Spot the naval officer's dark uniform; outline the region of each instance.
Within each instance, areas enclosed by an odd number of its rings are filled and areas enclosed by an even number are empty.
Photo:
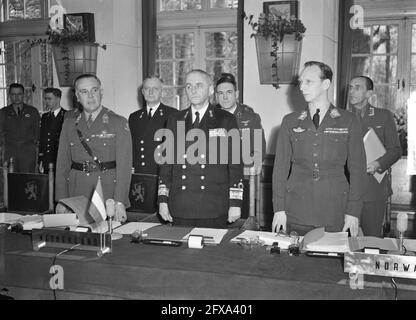
[[[40,117],[39,112],[35,107],[24,104],[19,114],[17,114],[13,106],[10,105],[0,110],[0,136],[5,148],[4,156],[4,160],[8,161],[13,158],[15,172],[23,172],[34,173],[36,168],[37,158],[37,149],[39,140],[40,124]]]
[[[274,212],[286,211],[288,228],[305,232],[316,227],[324,226],[327,231],[341,231],[344,224],[344,218],[345,214],[360,218],[366,171],[365,155],[360,124],[355,115],[350,112],[336,108],[331,105],[319,127],[315,128],[308,110],[295,112],[284,117],[279,133],[277,144],[273,176],[273,200]],[[344,166],[346,162],[350,173],[350,185],[347,180],[344,171]]]
[[[228,147],[228,162],[220,165],[220,145],[219,141],[216,149],[217,155],[216,160],[218,164],[213,164],[210,157],[209,142],[210,138],[215,139],[226,137],[229,130],[234,129],[237,134],[235,143],[240,143],[237,122],[233,115],[210,104],[200,122],[199,128],[205,133],[207,152],[198,155],[199,162],[190,165],[189,154],[179,154],[181,147],[185,150],[194,142],[185,142],[185,136],[192,128],[192,113],[191,108],[175,113],[168,118],[167,130],[171,130],[175,139],[175,157],[174,164],[162,164],[160,170],[160,176],[158,198],[158,203],[167,202],[174,224],[191,225],[202,227],[222,228],[226,226],[229,207],[241,207],[243,192],[243,167],[239,158],[236,164],[232,164],[232,144],[230,139]],[[177,128],[178,123],[185,126],[185,135],[181,135]],[[182,159],[181,164],[176,156]]]
[[[44,113],[41,118],[40,138],[39,149],[39,155],[38,160],[40,164],[41,161],[45,173],[49,173],[49,165],[51,162],[54,166],[54,169],[56,169],[56,162],[59,144],[59,140],[66,111],[62,107],[58,114],[55,116],[54,112],[52,111]]]
[[[154,157],[154,153],[161,141],[156,141],[154,137],[158,130],[166,127],[168,116],[178,111],[175,109],[167,106],[161,103],[150,119],[149,120],[146,107],[133,113],[129,117],[129,123],[133,146],[133,167],[135,173],[158,175],[159,169]]]
[[[56,201],[68,197],[85,196],[90,200],[100,175],[105,200],[110,199],[124,203],[127,208],[129,206],[128,191],[130,185],[132,157],[131,137],[128,124],[126,119],[103,107],[89,129],[83,111],[76,118],[68,117],[64,122],[60,138],[57,163],[56,180]],[[83,145],[77,130],[78,130],[91,150],[93,158]],[[100,165],[93,159],[99,160]]]
[[[367,104],[364,111],[364,116],[361,118],[361,111],[357,110],[357,115],[361,123],[362,129],[362,137],[366,134],[371,127],[386,149],[386,153],[381,158],[377,159],[380,165],[379,173],[382,173],[389,169],[394,163],[400,159],[402,152],[395,122],[392,114],[389,110],[377,108]],[[389,179],[390,177],[386,174],[380,183],[375,179],[373,175],[367,174],[365,177],[365,191],[363,201],[363,208],[361,216],[361,226],[365,236],[371,236],[382,237],[382,227],[385,209],[386,200],[392,193],[391,185]]]

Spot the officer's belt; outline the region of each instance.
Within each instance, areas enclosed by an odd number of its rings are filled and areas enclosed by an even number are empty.
[[[72,163],[71,168],[75,170],[82,171],[86,173],[88,173],[96,171],[104,171],[116,168],[116,161],[105,162],[101,162],[98,164],[94,162],[88,161],[84,161],[83,163],[73,162]]]
[[[344,167],[325,169],[315,168],[309,169],[296,165],[295,164],[292,168],[292,175],[303,175],[312,177],[315,181],[319,181],[321,177],[328,176],[345,176]]]

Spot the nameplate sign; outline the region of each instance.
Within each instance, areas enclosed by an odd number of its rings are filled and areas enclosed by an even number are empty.
[[[34,251],[39,251],[40,249],[45,247],[66,249],[76,250],[95,251],[99,257],[103,256],[104,254],[112,252],[112,247],[111,234],[107,233],[101,233],[79,232],[63,230],[49,229],[32,229],[32,243]]]
[[[386,254],[374,254],[358,252],[346,252],[344,255],[344,272],[381,276],[392,277],[416,279],[416,256],[409,256]]]

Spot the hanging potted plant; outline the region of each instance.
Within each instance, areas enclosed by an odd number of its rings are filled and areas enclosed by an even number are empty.
[[[104,49],[106,49],[106,45],[101,45],[89,41],[88,33],[80,30],[71,30],[63,29],[53,30],[49,28],[47,33],[49,37],[48,41],[51,45],[60,86],[63,87],[67,86],[71,87],[76,77],[82,74],[87,73],[96,74],[97,66],[98,47],[100,46]]]
[[[253,15],[248,16],[244,13],[245,18],[254,31],[251,36],[256,39],[256,44],[259,67],[260,81],[261,84],[272,84],[276,88],[280,88],[279,83],[293,83],[298,72],[301,51],[302,39],[306,30],[301,20],[293,16],[289,18],[271,13],[261,13],[256,23],[253,19]]]

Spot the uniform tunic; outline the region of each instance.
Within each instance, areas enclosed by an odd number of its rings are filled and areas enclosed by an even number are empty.
[[[60,134],[61,132],[65,114],[67,112],[62,108],[56,117],[53,112],[48,112],[43,114],[41,118],[40,140],[39,147],[39,162],[42,162],[45,174],[49,171],[49,163],[53,163],[55,170],[56,168],[56,162],[58,150]]]
[[[185,142],[185,136],[192,128],[192,112],[190,108],[174,114],[168,119],[167,129],[172,131],[175,139],[175,164],[161,164],[158,198],[158,203],[167,202],[171,215],[175,221],[175,217],[183,219],[211,219],[223,217],[225,226],[229,207],[241,207],[243,192],[242,180],[243,176],[243,167],[240,160],[237,164],[232,164],[232,143],[228,143],[228,163],[219,165],[220,145],[218,141],[217,156],[217,164],[213,164],[210,160],[209,137],[215,139],[225,136],[229,130],[234,129],[237,134],[237,144],[240,140],[236,119],[233,115],[210,104],[200,122],[199,128],[205,133],[207,152],[198,155],[199,162],[190,165],[188,154],[178,154],[183,160],[183,164],[177,160],[176,154],[180,152],[181,145],[186,151],[194,142]],[[183,136],[177,129],[177,123],[184,125],[185,132]]]
[[[103,107],[89,130],[86,122],[85,113],[81,113],[77,118],[68,117],[65,121],[62,130],[60,138],[57,163],[56,182],[56,200],[69,197],[85,195],[90,200],[100,175],[105,200],[110,198],[123,203],[127,206],[129,205],[128,194],[130,184],[132,156],[131,137],[126,119]],[[116,161],[116,168],[103,171],[94,171],[89,174],[85,172],[71,169],[72,162],[82,163],[85,161],[93,162],[93,158],[90,156],[82,145],[76,130],[77,128],[81,131],[94,156],[95,156],[102,162]]]
[[[292,113],[284,117],[278,138],[273,176],[273,198],[274,212],[286,211],[289,225],[293,224],[316,227],[323,226],[332,231],[341,230],[344,224],[344,215],[347,214],[359,218],[361,213],[364,182],[366,171],[365,155],[362,138],[361,128],[357,119],[352,113],[336,108],[331,105],[317,130],[308,111],[301,111]],[[347,163],[350,174],[350,185],[344,173],[344,165]]]
[[[131,114],[129,118],[129,124],[131,132],[133,147],[133,166],[135,170],[135,173],[158,175],[159,171],[158,165],[155,160],[154,153],[161,141],[155,141],[154,137],[156,132],[160,129],[165,128],[167,123],[167,120],[170,114],[177,112],[177,110],[162,104],[161,103],[150,119],[148,119],[146,107]]]
[[[24,104],[20,116],[16,113],[12,105],[6,107],[0,110],[0,135],[4,144],[5,149],[4,160],[9,161],[11,157],[13,157],[14,163],[14,172],[29,172],[34,173],[36,168],[36,160],[37,145],[39,141],[40,123],[40,116],[38,110],[32,106]]]
[[[402,153],[399,139],[395,123],[392,115],[390,111],[385,109],[376,108],[368,104],[365,108],[365,112],[363,117],[358,115],[362,128],[362,137],[366,134],[370,128],[372,128],[386,149],[386,153],[381,158],[377,159],[380,165],[379,173],[381,173],[387,170],[401,157]],[[364,235],[382,237],[382,226],[385,209],[385,203],[387,199],[392,193],[391,185],[387,173],[380,184],[373,175],[367,174],[365,180],[364,206],[362,212],[362,226]]]

